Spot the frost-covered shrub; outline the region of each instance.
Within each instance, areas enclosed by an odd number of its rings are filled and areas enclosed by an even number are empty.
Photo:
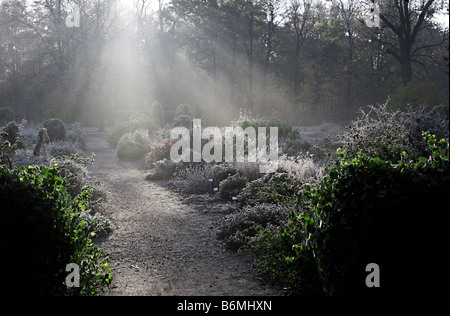
[[[219,184],[230,177],[238,175],[241,178],[248,182],[258,178],[263,174],[259,174],[259,166],[255,163],[228,163],[212,164],[180,163],[176,173],[171,181],[171,185],[175,188],[186,193],[198,193],[213,192],[213,188],[219,188]]]
[[[171,179],[177,171],[177,170],[182,168],[183,162],[177,163],[169,159],[165,158],[165,159],[157,161],[154,165],[153,169],[152,169],[150,174],[146,176],[146,180],[154,180]]]
[[[42,126],[36,124],[31,122],[27,122],[27,123],[21,130],[21,138],[26,145],[26,148],[34,148],[38,140],[38,132],[39,130]]]
[[[239,118],[232,123],[233,127],[240,127],[244,130],[248,127],[253,127],[257,132],[259,127],[266,127],[267,134],[270,130],[270,127],[278,127],[278,136],[280,140],[286,139],[297,140],[301,139],[300,134],[297,130],[292,127],[289,123],[278,118],[271,116],[264,116],[252,117],[241,112]]]
[[[284,155],[278,158],[278,162],[279,170],[287,173],[288,175],[296,178],[303,182],[308,182],[314,179],[320,178],[323,174],[324,168],[323,163],[318,162],[314,160],[311,156],[301,156],[291,157]]]
[[[433,107],[421,106],[414,109],[410,108],[404,112],[399,111],[393,112],[389,111],[387,107],[388,103],[376,106],[369,106],[369,111],[365,112],[361,110],[362,115],[348,127],[346,132],[342,133],[337,136],[337,141],[335,146],[342,148],[348,157],[355,157],[358,152],[368,155],[370,157],[378,157],[384,160],[395,162],[400,160],[404,151],[410,159],[417,158],[421,156],[428,156],[429,152],[426,143],[421,135],[422,131],[427,131],[435,135],[439,138],[447,138],[449,129],[448,120],[441,112],[443,106]]]
[[[128,133],[132,133],[136,131],[142,130],[146,130],[149,132],[156,131],[157,127],[151,117],[147,116],[141,116],[143,117],[138,117],[121,123],[115,126],[112,131],[108,133],[107,137],[107,141],[108,145],[112,148],[116,148],[122,136]]]
[[[255,236],[259,230],[265,228],[269,225],[279,226],[282,222],[287,220],[290,212],[290,208],[284,206],[272,204],[263,203],[252,206],[247,206],[238,211],[228,215],[221,220],[218,235],[218,237],[223,239],[227,245],[234,248],[238,248],[248,242],[250,238]]]
[[[233,166],[237,171],[240,175],[247,179],[247,181],[253,181],[265,175],[261,173],[260,172],[260,167],[259,163],[255,162],[237,162],[233,164]]]
[[[143,130],[139,130],[132,133],[128,133],[122,136],[118,144],[117,149],[117,155],[119,159],[124,160],[128,160],[133,161],[138,160],[142,158],[144,154],[148,152],[148,132]]]
[[[24,166],[26,167],[34,165],[43,165],[48,166],[50,162],[50,157],[42,156],[37,156],[33,154],[33,150],[31,149],[20,149],[15,152],[15,154],[13,158],[13,165],[17,167]]]
[[[237,170],[233,165],[229,164],[218,164],[212,166],[209,173],[210,177],[213,181],[215,184],[219,184],[224,180],[231,176],[235,175],[237,172]]]
[[[302,192],[301,207],[290,214],[289,219],[277,228],[269,226],[260,232],[241,249],[254,258],[253,265],[261,272],[269,275],[297,294],[319,293],[323,290],[326,295],[374,295],[373,289],[366,287],[364,280],[367,276],[363,268],[370,262],[378,263],[384,273],[383,284],[377,294],[396,295],[399,288],[411,295],[425,287],[430,292],[440,293],[440,273],[435,264],[444,260],[446,222],[438,219],[444,218],[449,199],[448,140],[437,140],[434,135],[423,133],[431,152],[429,158],[421,157],[416,160],[407,160],[394,163],[365,155],[360,153],[355,157],[348,158],[343,151],[339,150],[339,165],[329,166],[323,179]],[[425,212],[432,209],[432,213]]]
[[[236,175],[237,171],[232,164],[212,164],[180,163],[176,173],[173,177],[171,184],[174,188],[185,193],[198,194],[209,192],[213,192],[213,189],[219,187],[220,182],[232,175]]]
[[[79,122],[72,122],[74,123],[67,124],[66,127],[66,140],[73,143],[77,144],[80,148],[81,149],[85,149],[86,145],[85,138],[85,134],[83,131]]]
[[[280,142],[280,153],[289,156],[297,156],[303,153],[308,152],[311,148],[311,144],[300,138],[289,138],[291,137],[284,139]]]
[[[170,183],[176,189],[184,193],[193,194],[201,194],[210,191],[213,184],[208,180],[211,179],[213,165],[207,164],[189,164],[184,167],[186,168],[179,169],[175,175]]]
[[[71,154],[82,154],[83,151],[82,151],[80,143],[75,143],[67,141],[55,141],[48,143],[46,146],[47,152],[52,156],[67,156]]]
[[[65,125],[61,120],[56,118],[53,118],[48,120],[43,123],[44,126],[47,130],[48,135],[50,139],[50,141],[60,141],[65,140],[66,136],[66,129]]]
[[[246,185],[248,181],[245,178],[238,174],[229,177],[220,182],[219,187],[219,194],[222,199],[227,200],[231,200],[233,196],[234,197],[238,197],[237,196]]]
[[[414,108],[408,107],[406,111],[400,113],[400,122],[406,129],[411,143],[419,155],[429,154],[429,148],[426,142],[421,134],[425,131],[435,135],[438,139],[447,138],[449,137],[449,121],[445,112],[448,112],[448,106],[442,105],[431,107],[423,105]]]
[[[84,221],[89,227],[89,231],[95,234],[96,237],[99,237],[103,235],[108,234],[111,230],[111,223],[109,219],[105,216],[99,212],[97,212],[92,209],[90,209],[80,212],[79,216],[78,216],[80,221]]]
[[[303,183],[298,179],[284,172],[276,172],[278,173],[268,174],[261,178],[247,184],[237,197],[239,206],[244,206],[248,205],[252,206],[261,203],[267,203],[287,205],[295,206],[301,197],[301,192]]]

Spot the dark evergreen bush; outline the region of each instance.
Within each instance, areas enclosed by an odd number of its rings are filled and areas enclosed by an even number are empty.
[[[421,157],[416,162],[404,161],[397,164],[360,154],[350,161],[342,160],[340,166],[329,170],[328,175],[320,185],[314,189],[308,197],[315,215],[312,233],[310,250],[314,251],[317,267],[327,294],[385,294],[434,292],[439,290],[439,278],[443,271],[438,269],[442,262],[445,248],[444,233],[446,229],[445,214],[450,201],[449,194],[448,142],[439,142],[439,148],[432,148],[435,144],[431,145],[432,154],[429,158]],[[383,271],[382,286],[377,292],[367,288],[364,281],[367,274],[365,268],[368,263],[377,263]]]
[[[90,192],[87,187],[76,197],[72,199],[63,186],[64,181],[63,170],[57,167],[48,168],[43,166],[39,167],[17,168],[10,171],[4,165],[0,169],[0,204],[2,208],[2,221],[11,228],[8,232],[9,238],[4,237],[3,251],[5,255],[3,266],[5,273],[2,283],[8,294],[23,295],[93,295],[111,282],[109,262],[105,253],[92,244],[89,228],[84,221],[78,219],[78,215],[90,204]],[[66,277],[69,273],[64,270],[69,263],[77,263],[80,268],[80,288],[68,288],[65,283]]]
[[[301,209],[291,212],[290,219],[277,230],[270,226],[250,240],[244,249],[254,257],[254,264],[262,273],[267,273],[297,293],[317,293],[322,290],[329,295],[420,294],[440,291],[446,245],[445,233],[446,229],[446,211],[449,204],[449,175],[448,140],[436,140],[435,135],[425,134],[424,140],[429,145],[430,157],[420,157],[414,161],[405,158],[395,163],[359,153],[351,159],[340,149],[339,154],[339,165],[330,165],[322,181],[302,191]],[[381,271],[381,288],[367,288],[365,280],[368,273],[364,270],[369,263],[379,264]]]
[[[5,123],[11,121],[13,118],[14,114],[10,107],[1,107],[0,110],[0,123]]]
[[[22,149],[26,148],[26,145],[22,140],[20,131],[21,127],[19,124],[14,121],[11,121],[5,126],[3,130],[5,134],[4,137],[11,145],[11,146],[15,144],[18,149]]]
[[[65,140],[66,136],[66,129],[65,125],[61,120],[56,118],[52,118],[44,122],[43,124],[46,129],[51,142],[56,141],[61,141]]]

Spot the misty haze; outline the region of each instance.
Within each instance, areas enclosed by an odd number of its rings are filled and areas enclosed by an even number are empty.
[[[11,295],[99,296],[106,295],[184,296],[173,301],[172,310],[224,309],[211,303],[190,303],[189,296],[252,296],[260,298],[238,301],[226,309],[277,309],[266,296],[441,294],[444,253],[444,211],[449,203],[449,118],[449,2],[443,0],[0,0],[0,203],[5,224],[13,228],[15,237],[6,240],[7,290]]]

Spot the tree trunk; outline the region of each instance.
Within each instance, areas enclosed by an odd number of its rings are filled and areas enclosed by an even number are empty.
[[[273,4],[271,3],[269,7],[269,15],[270,17],[268,22],[267,37],[266,43],[267,47],[266,52],[264,69],[263,82],[263,94],[262,107],[264,110],[266,103],[266,93],[267,81],[268,71],[270,60],[272,53],[272,40],[273,34],[275,30],[275,14]]]
[[[416,41],[418,33],[422,30],[424,20],[434,0],[429,0],[421,7],[421,11],[416,20],[416,25],[412,25],[415,20],[413,20],[411,12],[409,8],[409,1],[404,0],[404,1],[397,0],[395,3],[397,11],[399,23],[396,21],[389,20],[384,14],[380,14],[380,18],[386,25],[390,29],[394,32],[398,40],[398,47],[399,51],[395,51],[391,49],[387,49],[386,52],[390,54],[398,60],[401,66],[402,85],[405,86],[412,80],[412,69],[411,65],[412,55],[412,48]]]
[[[249,29],[249,40],[248,61],[249,72],[248,75],[249,86],[248,97],[248,104],[250,111],[253,109],[253,102],[254,104],[253,95],[253,85],[254,67],[253,46],[253,38],[254,34],[253,33],[254,15],[253,8],[251,14],[250,12]]]

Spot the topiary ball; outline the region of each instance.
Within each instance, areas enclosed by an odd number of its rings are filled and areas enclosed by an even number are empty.
[[[65,140],[66,136],[66,129],[65,125],[61,120],[56,118],[52,118],[44,122],[43,124],[46,129],[51,142],[56,141],[60,141]]]

